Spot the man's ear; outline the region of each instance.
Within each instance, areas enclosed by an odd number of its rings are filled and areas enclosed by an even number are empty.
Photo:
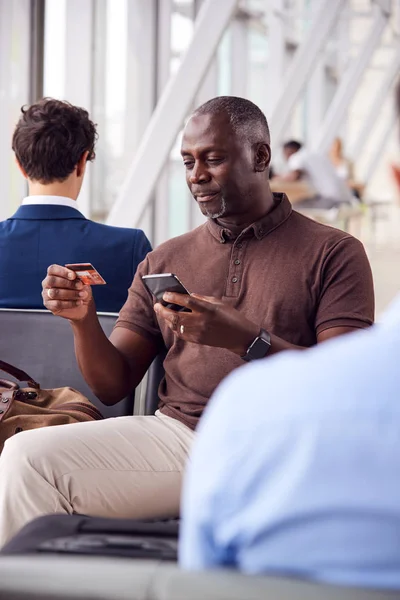
[[[89,153],[89,151],[85,151],[79,160],[76,166],[76,171],[77,177],[82,177],[85,171],[87,160]]]
[[[16,157],[15,156],[15,161],[17,165],[17,166],[20,171],[22,175],[25,179],[28,179],[27,173],[26,172]]]
[[[256,172],[262,172],[268,169],[270,163],[271,157],[271,151],[269,145],[264,143],[259,143],[255,146],[254,163],[254,168]]]

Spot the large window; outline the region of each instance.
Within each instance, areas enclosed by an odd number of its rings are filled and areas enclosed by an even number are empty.
[[[131,123],[135,108],[127,106],[128,72],[128,0],[106,0],[95,5],[94,54],[93,77],[93,117],[98,126],[99,139],[96,160],[93,166],[92,195],[92,213],[96,218],[104,219],[117,196],[133,156],[131,141],[132,131]],[[131,85],[138,85],[135,80]]]
[[[30,45],[30,0],[16,0],[12,2],[0,1],[0,143],[0,194],[1,198],[0,207],[0,219],[4,219],[10,216],[16,209],[27,192],[26,182],[17,169],[11,147],[11,140],[14,127],[19,117],[21,106],[29,102],[29,86],[30,82],[29,67]]]

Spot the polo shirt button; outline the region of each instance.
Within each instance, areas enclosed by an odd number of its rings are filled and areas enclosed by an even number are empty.
[[[240,260],[238,259],[237,258],[234,262],[235,265],[240,265]]]
[[[242,243],[238,243],[236,247],[239,249],[243,248],[242,247]]]
[[[237,277],[233,277],[232,280],[233,283],[235,283],[239,280],[238,279]]]

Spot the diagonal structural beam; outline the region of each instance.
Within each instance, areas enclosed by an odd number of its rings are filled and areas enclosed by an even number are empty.
[[[386,27],[390,13],[385,10],[379,4],[374,12],[374,16],[370,31],[367,33],[366,38],[357,55],[350,64],[341,81],[334,97],[328,109],[326,116],[317,136],[312,145],[313,151],[320,153],[326,153],[337,133],[337,131],[356,92],[362,77],[371,60],[374,53],[380,42],[383,33]]]
[[[339,15],[347,0],[325,0],[320,2],[320,6],[317,12],[313,23],[304,41],[298,49],[285,75],[282,90],[269,90],[269,94],[276,94],[275,101],[268,116],[271,128],[272,142],[275,149],[282,140],[288,120],[296,103],[321,52],[331,31],[336,23]]]
[[[377,167],[379,166],[381,158],[387,144],[391,138],[392,134],[395,129],[398,122],[398,117],[394,108],[386,126],[383,130],[375,146],[375,150],[372,154],[371,157],[362,173],[361,181],[366,185],[371,181]]]
[[[381,87],[378,90],[372,103],[367,115],[363,121],[363,125],[358,136],[349,151],[349,156],[352,160],[356,160],[362,153],[366,143],[368,140],[377,115],[379,115],[383,105],[387,97],[389,91],[400,70],[400,46],[396,46],[394,56],[391,63],[388,67],[383,79]]]
[[[165,88],[144,134],[135,157],[119,195],[110,212],[107,222],[113,225],[137,225],[145,209],[171,148],[189,110],[219,43],[237,8],[238,0],[226,0],[217,3],[213,0],[205,0],[197,17],[192,41],[175,76],[169,82]]]

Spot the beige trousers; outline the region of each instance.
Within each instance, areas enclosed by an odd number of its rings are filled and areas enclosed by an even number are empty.
[[[157,412],[155,416],[132,416],[106,419],[102,421],[57,426],[19,433],[8,440],[0,458],[0,548],[27,523],[36,517],[53,513],[78,513],[96,516],[128,518],[158,518],[178,516],[179,512],[182,473],[194,435],[193,431],[178,421]]]

